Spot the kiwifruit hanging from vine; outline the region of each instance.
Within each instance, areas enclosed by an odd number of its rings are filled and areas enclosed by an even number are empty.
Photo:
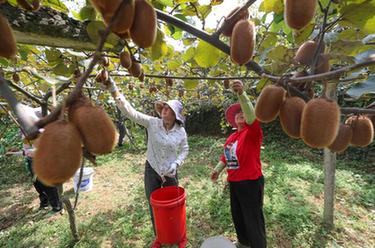
[[[226,24],[226,21],[223,23],[224,29],[222,30],[222,34],[225,36],[230,37],[232,34],[233,29],[236,23],[240,20],[245,20],[249,18],[249,13],[248,9],[244,9],[246,10],[243,10],[239,13],[238,14],[231,24]],[[238,10],[241,8],[239,7],[237,7],[234,9],[227,15],[226,20],[230,17]]]
[[[131,57],[129,53],[125,51],[124,51],[122,52],[121,52],[119,56],[121,65],[125,68],[128,69],[131,67],[132,63]]]
[[[145,78],[145,75],[143,69],[142,70],[141,75],[138,77],[139,81],[143,82]]]
[[[172,87],[173,85],[173,79],[171,78],[167,78],[165,79],[166,83],[167,88],[168,87]]]
[[[123,32],[121,33],[115,32],[115,34],[119,37],[124,40],[130,39],[131,38],[130,35],[129,31],[125,31],[127,32]]]
[[[134,0],[128,0],[128,4],[124,5],[120,11],[118,18],[115,20],[111,29],[113,32],[124,33],[128,32],[128,31],[131,27],[133,23],[135,14],[135,5]],[[115,13],[114,11],[112,14],[104,14],[103,17],[104,21],[108,24],[110,23],[111,19]],[[118,6],[119,7],[122,1],[119,1]]]
[[[225,79],[223,85],[224,83],[224,88],[227,89],[231,88],[230,87],[230,81],[227,79]]]
[[[130,30],[130,35],[133,41],[138,47],[142,48],[146,48],[152,46],[156,39],[157,29],[157,22],[156,13],[153,7],[150,3],[145,0],[135,0],[135,12],[134,21],[132,26]]]
[[[235,24],[230,41],[230,55],[233,62],[239,65],[243,65],[250,61],[252,57],[254,52],[255,40],[255,26],[253,22],[246,20],[240,20]]]
[[[58,120],[47,125],[44,132],[40,136],[38,144],[33,161],[33,168],[34,172],[40,181],[49,186],[54,186],[63,183],[73,176],[79,167],[82,157],[82,143],[80,135],[75,125],[65,120]]]
[[[374,134],[374,129],[373,124],[370,119],[366,116],[362,115],[358,116],[352,116],[348,118],[345,122],[347,124],[351,126],[353,131],[353,135],[351,140],[350,143],[354,146],[362,147],[366,147],[367,146],[373,142]]]
[[[131,92],[134,88],[134,84],[133,83],[129,83],[128,86],[128,88]]]
[[[83,100],[78,101],[70,107],[68,113],[69,119],[78,129],[82,137],[83,143],[88,151],[94,154],[100,155],[110,153],[116,145],[117,134],[115,126],[113,122],[106,112],[102,108],[98,106],[93,105],[86,97],[82,97]]]
[[[108,67],[109,65],[109,61],[108,57],[104,56],[100,59],[102,60],[100,61],[103,66]]]
[[[295,57],[294,56],[294,61],[299,64],[306,65],[311,65],[313,62],[314,56],[316,51],[318,47],[318,42],[310,40],[311,41],[307,41],[302,44],[297,51]],[[324,42],[321,46],[319,53],[322,53],[324,50]]]
[[[311,21],[315,14],[316,4],[317,4],[317,0],[285,0],[284,3],[284,19],[287,25],[291,28],[296,29],[298,30],[304,28]]]
[[[16,42],[11,28],[8,21],[4,16],[0,14],[0,57],[4,57],[8,59],[15,57],[17,50]]]
[[[103,69],[102,69],[100,73],[101,81],[101,82],[105,82],[108,81],[109,77],[109,74],[107,70]]]
[[[280,121],[282,128],[287,135],[293,138],[300,138],[300,130],[302,113],[304,108],[306,104],[304,100],[302,98],[296,97],[287,97],[281,107],[279,115]]]
[[[268,85],[263,89],[258,98],[256,103],[255,110],[255,114],[258,120],[262,122],[267,123],[272,121],[276,119],[279,113],[280,109],[281,106],[285,99],[286,93],[285,89],[279,86],[272,85]]]
[[[302,114],[301,125],[301,137],[306,144],[313,148],[322,148],[327,147],[333,143],[338,131],[340,122],[340,109],[336,102],[330,99],[322,97],[313,99],[308,102],[305,107]]]
[[[341,123],[339,129],[338,133],[333,143],[327,147],[333,152],[335,152],[340,153],[346,150],[349,145],[353,135],[352,127],[351,129],[350,125],[349,125]]]
[[[131,66],[128,70],[131,75],[135,77],[139,77],[142,73],[143,71],[141,66],[140,63],[133,61],[132,62]]]
[[[12,76],[13,81],[16,83],[20,81],[20,76],[16,73],[15,72]]]
[[[154,85],[153,85],[149,87],[149,92],[150,94],[155,93],[158,91],[157,87]]]
[[[315,71],[314,73],[316,74],[325,73],[329,71],[330,69],[329,59],[329,55],[327,54],[320,54],[318,57],[317,65],[316,66]]]

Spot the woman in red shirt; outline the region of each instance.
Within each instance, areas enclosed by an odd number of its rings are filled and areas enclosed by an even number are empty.
[[[211,175],[212,181],[216,181],[221,171],[226,167],[228,176],[227,178],[230,188],[230,194],[231,212],[237,236],[236,247],[242,247],[261,248],[266,247],[265,225],[263,211],[264,178],[262,173],[260,157],[260,150],[262,142],[262,132],[259,121],[255,118],[254,108],[243,89],[243,85],[241,81],[237,80],[232,83],[232,89],[238,96],[239,102],[228,107],[225,114],[227,120],[232,127],[238,130],[229,136],[224,145],[224,152],[221,156],[218,164],[213,171]]]

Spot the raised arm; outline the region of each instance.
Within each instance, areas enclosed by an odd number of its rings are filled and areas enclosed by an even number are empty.
[[[247,124],[252,124],[256,118],[254,108],[246,93],[243,89],[243,83],[239,80],[234,80],[232,84],[232,88],[233,92],[237,94],[241,108],[244,114],[245,118]]]
[[[114,81],[110,78],[108,84],[106,84],[107,89],[111,92],[111,94],[115,100],[117,106],[123,114],[131,120],[147,128],[150,122],[154,117],[145,114],[138,111],[131,105],[129,101],[126,100],[123,94],[121,94]]]

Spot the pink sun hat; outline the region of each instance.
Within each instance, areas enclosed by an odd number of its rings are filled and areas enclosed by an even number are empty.
[[[225,113],[225,117],[227,121],[233,128],[237,128],[237,126],[235,122],[235,115],[240,112],[242,112],[242,111],[241,107],[239,103],[236,103],[231,105],[226,109]]]

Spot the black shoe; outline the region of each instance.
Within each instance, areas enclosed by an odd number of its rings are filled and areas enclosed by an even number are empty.
[[[39,207],[39,210],[47,210],[48,208],[48,202],[47,204],[43,204],[41,203]]]

